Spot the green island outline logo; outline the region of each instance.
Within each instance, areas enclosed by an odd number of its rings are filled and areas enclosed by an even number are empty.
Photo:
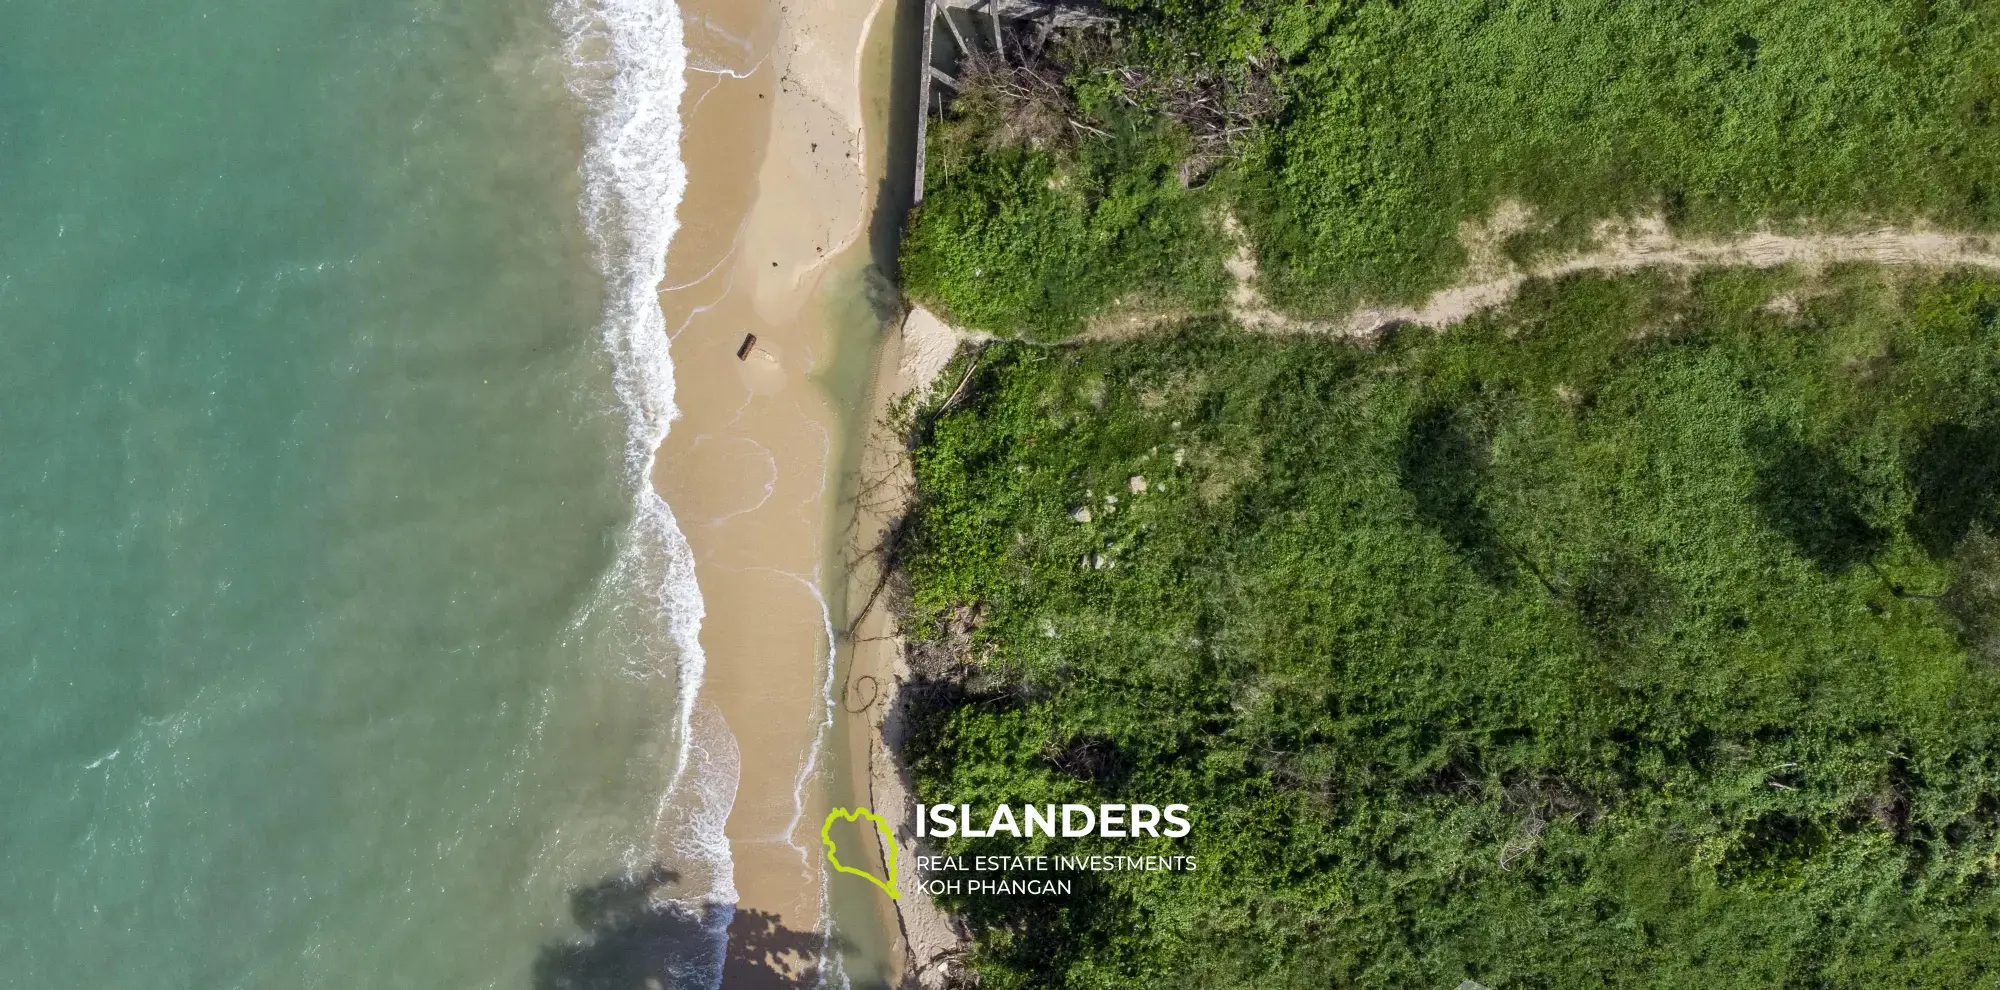
[[[900,899],[900,892],[896,889],[898,849],[892,826],[886,819],[866,808],[834,808],[827,816],[821,830],[822,841],[829,861],[836,871],[861,877],[881,888],[891,899]],[[831,835],[831,829],[836,819],[856,821],[864,817],[873,822],[882,834],[888,838],[886,864],[888,878],[886,882],[868,872],[842,864],[837,856],[835,843]]]

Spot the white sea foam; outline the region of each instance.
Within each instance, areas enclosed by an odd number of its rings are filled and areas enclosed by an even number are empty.
[[[733,917],[737,893],[733,886],[733,864],[725,827],[732,809],[740,779],[740,751],[720,712],[711,702],[697,706],[688,729],[688,760],[683,777],[684,786],[675,787],[660,812],[662,831],[672,837],[674,858],[680,869],[681,888],[705,891],[699,903],[691,905],[711,939],[706,957],[681,961],[688,976],[687,986],[719,987],[727,946],[727,932]]]
[[[815,777],[824,743],[834,719],[833,684],[836,660],[836,638],[830,611],[819,587],[821,575],[816,566],[813,580],[806,582],[819,606],[824,629],[825,645],[820,674],[821,710],[817,718],[809,754],[795,783],[792,833],[796,834],[803,813],[807,786]],[[830,987],[851,988],[840,953],[833,950],[835,933],[828,871],[819,870],[819,892],[822,938],[815,990],[826,990]],[[802,859],[809,864],[818,851],[815,847],[810,853],[800,848]]]
[[[616,585],[649,597],[667,624],[676,655],[671,658],[681,729],[672,778],[676,786],[687,767],[690,742],[687,732],[705,661],[697,636],[705,609],[694,579],[692,554],[670,508],[650,481],[656,452],[678,412],[664,316],[656,297],[687,179],[678,151],[682,129],[677,107],[684,90],[685,55],[679,10],[672,0],[563,0],[556,12],[569,48],[572,89],[592,114],[585,158],[584,216],[606,283],[605,313],[599,330],[613,361],[614,387],[628,420],[626,460],[635,513],[621,548]],[[641,674],[658,674],[653,657],[634,657]]]
[[[612,361],[615,390],[627,418],[626,465],[634,513],[605,592],[638,599],[665,636],[638,635],[624,663],[637,678],[669,680],[674,700],[672,768],[656,808],[655,829],[668,848],[634,853],[665,853],[681,875],[683,896],[700,907],[715,941],[711,985],[719,981],[724,936],[736,897],[729,847],[723,830],[737,785],[736,744],[717,711],[695,708],[706,662],[698,638],[705,607],[695,581],[692,552],[668,504],[653,490],[652,475],[657,450],[677,415],[669,340],[657,294],[688,178],[680,154],[687,54],[681,12],[672,0],[559,0],[554,13],[567,45],[570,87],[589,113],[582,210],[607,290],[600,335]]]

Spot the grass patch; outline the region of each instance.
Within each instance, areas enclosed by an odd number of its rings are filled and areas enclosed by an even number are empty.
[[[1528,221],[1496,246],[1515,260],[1576,248],[1604,221],[1656,214],[1681,234],[1720,234],[1765,225],[1812,230],[1851,229],[1890,222],[1989,232],[2000,226],[2000,8],[1973,0],[1630,0],[1616,4],[1592,0],[1127,0],[1127,42],[1082,51],[1065,68],[1073,115],[1107,133],[1026,153],[953,137],[997,129],[991,105],[946,123],[933,147],[929,197],[912,222],[911,292],[981,330],[1052,337],[1075,331],[1083,315],[1133,292],[1212,306],[1224,246],[1200,206],[1234,208],[1252,234],[1270,300],[1302,315],[1336,315],[1362,302],[1412,301],[1455,280],[1467,261],[1459,230],[1511,201],[1528,207]],[[1189,156],[1191,118],[1156,96],[1125,120],[1124,81],[1136,65],[1157,90],[1202,89],[1224,105],[1273,90],[1279,95],[1251,133],[1233,141],[1234,162],[1198,195],[1178,187],[1176,162]]]
[[[1896,287],[1861,269],[1801,287],[1786,273],[1576,279],[1531,285],[1512,306],[1444,333],[1407,333],[1367,351],[1329,340],[1252,338],[1196,322],[1169,336],[1059,348],[990,345],[960,404],[931,420],[916,450],[918,497],[906,561],[909,629],[922,642],[958,637],[974,678],[919,686],[907,758],[922,802],[1188,802],[1197,826],[1187,840],[948,840],[950,852],[1194,853],[1199,872],[1090,874],[1070,899],[979,897],[948,902],[974,924],[985,987],[1447,987],[1466,977],[1497,987],[1971,987],[2000,976],[2000,685],[1990,613],[2000,560],[1992,537],[2000,479],[1968,455],[2000,425],[2000,283],[1957,275]]]
[[[1185,151],[1173,134],[1142,118],[1105,113],[1106,136],[1071,146],[993,145],[993,139],[1006,128],[999,106],[959,116],[933,130],[925,200],[911,220],[903,250],[903,284],[908,293],[962,328],[1031,339],[1060,339],[1080,331],[1086,319],[1130,295],[1146,299],[1149,308],[1214,309],[1220,305],[1226,281],[1214,195],[1181,187],[1176,167]],[[959,101],[972,106],[976,92]]]

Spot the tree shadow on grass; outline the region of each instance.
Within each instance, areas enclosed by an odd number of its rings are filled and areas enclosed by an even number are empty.
[[[1761,463],[1752,495],[1753,506],[1766,524],[1789,540],[1799,553],[1827,572],[1837,572],[1871,558],[1887,544],[1891,533],[1870,523],[1862,513],[1863,481],[1841,463],[1832,450],[1808,444],[1788,432],[1776,428],[1757,431],[1751,438],[1751,447]]]
[[[1414,498],[1417,519],[1439,532],[1483,580],[1496,585],[1510,584],[1513,576],[1507,551],[1491,519],[1477,499],[1487,473],[1489,454],[1487,441],[1468,412],[1439,405],[1423,411],[1409,424],[1399,455],[1399,477],[1403,488]]]
[[[789,930],[774,914],[716,904],[693,905],[668,899],[667,891],[679,876],[657,865],[640,876],[614,876],[571,891],[571,911],[581,936],[543,947],[533,967],[532,988],[540,990],[706,990],[713,985],[719,962],[724,990],[788,990],[815,986],[826,941],[819,932]],[[716,958],[724,926],[727,932],[726,953]]]
[[[1674,606],[1671,589],[1638,555],[1616,547],[1595,556],[1575,579],[1567,583],[1568,600],[1593,643],[1607,652],[1622,654],[1635,648],[1649,636],[1670,623]]]
[[[1918,496],[1910,527],[1912,534],[1936,560],[1950,557],[1977,522],[1992,516],[2000,490],[2000,423],[1974,428],[1955,423],[1938,424],[1927,432],[1909,466],[1909,476]]]

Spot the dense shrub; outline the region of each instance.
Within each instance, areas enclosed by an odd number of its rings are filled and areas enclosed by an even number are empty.
[[[982,116],[942,125],[927,169],[927,197],[912,219],[902,254],[905,290],[962,327],[1011,336],[1058,338],[1076,333],[1087,318],[1126,296],[1142,297],[1148,311],[1214,308],[1222,296],[1221,238],[1210,196],[1181,188],[1175,167],[1178,152],[1171,136],[1124,117],[1111,124],[1119,133],[1075,148],[993,145],[986,139],[1002,125]]]
[[[1197,872],[1089,874],[1073,896],[952,899],[976,930],[987,987],[1449,987],[1468,976],[1492,987],[1966,987],[2000,978],[2000,673],[1992,658],[1998,478],[1976,457],[1938,454],[2000,429],[2000,283],[1952,277],[1899,288],[1864,270],[1805,283],[1780,274],[1537,283],[1513,306],[1444,333],[1408,332],[1367,349],[1327,339],[1262,339],[1196,323],[1166,337],[1061,347],[989,346],[957,406],[921,421],[907,625],[920,640],[977,615],[963,654],[977,681],[919,691],[907,758],[924,802],[1189,802],[1197,827],[1187,840],[951,840],[952,851],[1195,853]]]

